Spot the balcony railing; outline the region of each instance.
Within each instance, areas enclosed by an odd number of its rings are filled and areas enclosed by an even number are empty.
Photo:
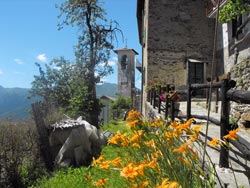
[[[206,13],[207,17],[214,17],[215,13],[217,10],[218,2],[221,8],[227,1],[228,0],[207,0],[207,2]]]

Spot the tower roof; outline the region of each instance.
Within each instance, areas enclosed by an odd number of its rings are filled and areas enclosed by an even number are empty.
[[[134,49],[126,48],[121,48],[123,49],[118,49],[114,50],[114,51],[117,55],[119,51],[132,51],[137,55],[138,55],[138,51],[137,53]]]

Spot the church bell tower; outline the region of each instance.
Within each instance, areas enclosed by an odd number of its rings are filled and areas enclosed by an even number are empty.
[[[113,51],[118,55],[118,94],[123,97],[127,98],[131,98],[133,102],[133,100],[135,95],[135,55],[139,55],[138,54],[134,49],[124,48],[122,49],[118,49]]]

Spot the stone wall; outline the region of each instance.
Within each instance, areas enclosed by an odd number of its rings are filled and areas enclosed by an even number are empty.
[[[231,69],[231,79],[235,80],[237,83],[236,88],[233,88],[239,90],[250,91],[250,55],[249,57],[241,60],[238,64],[234,65]],[[240,104],[233,102],[231,104],[231,109],[232,119],[235,121],[237,121],[240,127],[245,127],[249,128],[250,126],[250,105],[242,104]]]
[[[148,56],[148,80],[157,81],[178,85],[186,85],[186,76],[184,68],[184,64],[187,58],[197,59],[206,62],[211,62],[212,56],[214,20],[206,17],[205,3],[202,1],[194,1],[178,0],[174,1],[170,0],[160,0],[158,1],[149,1],[148,22],[147,46]]]

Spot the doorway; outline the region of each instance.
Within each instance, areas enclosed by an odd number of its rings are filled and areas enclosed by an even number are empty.
[[[189,84],[200,83],[204,83],[204,63],[200,62],[188,61],[188,82]],[[203,90],[197,90],[196,92],[196,96],[203,96],[204,94]]]

